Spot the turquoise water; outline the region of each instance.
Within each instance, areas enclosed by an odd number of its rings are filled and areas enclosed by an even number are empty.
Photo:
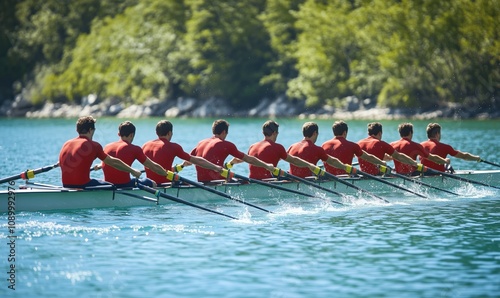
[[[330,205],[322,201],[293,201],[277,204],[260,200],[257,204],[276,213],[268,214],[233,202],[212,204],[205,206],[236,216],[240,220],[232,220],[183,205],[171,204],[165,206],[115,209],[80,210],[61,212],[20,212],[16,214],[15,231],[15,262],[9,261],[8,216],[0,214],[0,297],[68,297],[72,296],[101,297],[448,297],[500,297],[500,214],[499,191],[467,185],[467,196],[455,197],[434,193],[427,199],[404,195],[396,191],[387,198],[392,204],[382,204],[369,198],[359,197],[349,206]],[[17,174],[22,171],[55,163],[61,146],[67,139],[75,137],[75,120],[54,119],[48,120],[0,119],[0,178]],[[498,152],[500,121],[443,121],[443,141],[492,161],[500,162]],[[180,143],[188,152],[201,139],[210,136],[212,119],[174,119],[174,141]],[[228,140],[235,142],[242,151],[246,151],[249,145],[262,139],[261,126],[266,119],[229,119],[231,124]],[[278,119],[280,126],[279,142],[286,147],[301,139],[302,120]],[[98,120],[95,140],[103,144],[116,140],[117,127],[121,120],[110,118]],[[134,143],[141,145],[155,136],[154,127],[158,119],[133,120],[139,130]],[[350,129],[348,139],[356,141],[366,136],[366,121],[349,121]],[[33,181],[60,185],[60,169],[37,175]],[[397,121],[384,121],[384,141],[398,140]],[[454,169],[495,169],[489,165],[453,159]],[[321,120],[318,145],[331,137],[331,121]],[[426,122],[414,121],[416,142],[424,140]],[[9,267],[15,263],[15,291],[8,288]],[[194,169],[190,166],[181,173],[187,178],[194,179]],[[238,165],[233,169],[240,174],[249,174],[246,165]],[[93,173],[93,177],[100,178],[101,173]]]

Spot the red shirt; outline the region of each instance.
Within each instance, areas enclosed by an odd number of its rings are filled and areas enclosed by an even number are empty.
[[[335,157],[341,161],[342,163],[351,165],[354,155],[358,156],[356,157],[362,156],[363,152],[359,145],[353,142],[347,140],[343,137],[336,136],[336,137],[323,143],[322,147],[328,155]],[[344,170],[335,168],[325,163],[325,170],[330,173],[337,175],[347,174]]]
[[[322,147],[315,145],[312,141],[308,140],[303,140],[290,146],[288,150],[287,149],[288,154],[301,158],[313,164],[317,164],[319,160],[325,161],[328,159],[328,155]],[[290,164],[290,173],[293,175],[304,178],[312,175],[312,174],[309,168],[303,168]]]
[[[109,155],[121,159],[125,163],[130,166],[136,159],[143,164],[147,158],[140,147],[122,140],[120,140],[109,144],[104,147],[104,152]],[[102,168],[104,174],[105,180],[114,184],[125,184],[130,182],[130,176],[128,172],[125,172],[103,163]]]
[[[278,163],[281,159],[286,159],[288,155],[285,149],[282,145],[269,140],[264,140],[250,146],[248,153],[248,155],[256,157],[261,160],[267,163],[272,163],[276,167]],[[250,173],[249,177],[255,179],[261,179],[272,178],[272,174],[264,168],[256,166],[249,164]]]
[[[421,143],[421,144],[428,152],[439,156],[443,158],[446,158],[448,154],[454,156],[458,154],[458,151],[451,146],[447,144],[441,143],[436,140],[430,139]],[[445,165],[435,163],[431,161],[426,158],[421,158],[422,164],[430,168],[443,172],[445,171]]]
[[[94,160],[97,158],[104,160],[108,155],[103,150],[102,146],[98,143],[89,139],[88,137],[80,136],[66,142],[61,149],[59,157],[59,163],[62,173],[62,181],[63,185],[84,185],[90,181],[90,169]]]
[[[392,142],[391,145],[394,149],[401,153],[403,153],[415,160],[417,156],[420,156],[426,158],[430,155],[425,148],[421,144],[411,141],[407,138],[403,138],[398,141]],[[410,165],[404,164],[394,159],[395,168],[397,173],[404,174],[408,174],[412,173],[416,171],[416,167]]]
[[[213,136],[213,137],[200,141],[195,148],[191,152],[192,155],[202,157],[211,162],[219,166],[223,166],[225,159],[230,155],[239,159],[242,159],[245,155],[244,153],[238,150],[236,146],[232,143],[228,141],[223,140],[217,137]],[[197,179],[204,182],[208,181],[224,179],[218,172],[200,167],[196,165],[197,175]]]
[[[362,150],[366,151],[366,152],[375,156],[382,160],[383,160],[386,153],[390,156],[394,155],[395,150],[390,144],[384,141],[378,139],[372,136],[370,136],[364,139],[363,139],[358,142]],[[379,174],[379,170],[377,166],[373,164],[362,159],[359,159],[360,170],[369,174],[375,175]]]
[[[147,157],[151,160],[157,163],[161,166],[168,171],[172,168],[172,164],[176,156],[177,157],[189,161],[191,157],[190,154],[186,153],[180,145],[176,143],[171,142],[164,138],[158,138],[160,139],[152,140],[147,142],[143,145],[142,150]],[[166,177],[159,175],[146,167],[146,173],[147,177],[159,184],[170,182]]]

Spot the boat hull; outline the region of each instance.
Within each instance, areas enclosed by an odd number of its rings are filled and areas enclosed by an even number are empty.
[[[163,197],[157,197],[150,193],[140,189],[122,190],[71,190],[54,187],[50,188],[27,184],[23,189],[16,189],[8,191],[0,191],[0,212],[4,213],[10,211],[38,211],[120,207],[151,206],[168,204],[173,202]],[[304,199],[304,196],[254,183],[248,184],[229,183],[210,187],[235,199],[267,205],[296,198]],[[426,193],[432,189],[425,186],[420,186],[410,181],[391,177],[382,179],[401,187],[397,188],[371,179],[359,178],[343,178],[343,180],[377,195],[389,198],[395,196],[401,196],[405,189],[419,190]],[[344,195],[357,196],[361,194],[358,190],[337,181],[314,181],[320,186],[341,194],[341,196],[302,183],[292,182],[274,182],[273,185],[334,200],[342,201]],[[232,201],[227,198],[200,188],[189,186],[178,186],[174,187],[160,188],[161,192],[173,197],[197,204],[205,204],[209,203],[218,204]],[[500,171],[460,171],[456,176],[498,187],[500,186]],[[450,191],[459,192],[459,188],[469,183],[442,176],[425,177],[414,178],[414,179]],[[440,190],[431,190],[436,193]]]

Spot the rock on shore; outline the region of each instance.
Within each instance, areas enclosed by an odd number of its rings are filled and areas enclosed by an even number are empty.
[[[329,106],[324,106],[318,109],[306,108],[303,104],[288,100],[284,97],[279,97],[275,99],[264,99],[253,108],[246,110],[235,109],[226,104],[223,99],[211,98],[203,101],[192,98],[178,98],[174,100],[167,100],[151,99],[141,105],[133,104],[127,105],[116,99],[107,99],[100,101],[96,96],[92,94],[82,99],[82,104],[52,103],[48,102],[40,106],[35,106],[19,94],[15,100],[5,102],[0,108],[0,117],[54,118],[75,118],[85,115],[92,115],[96,117],[111,116],[130,119],[143,117],[188,118],[219,117],[258,117],[262,118],[287,117],[297,117],[305,119],[383,120],[398,119],[487,119],[500,118],[500,111],[469,108],[465,108],[457,105],[450,105],[436,110],[426,111],[418,109],[394,109],[375,107],[370,99],[360,100],[353,96],[348,97],[343,100],[344,106],[340,108],[336,108]]]

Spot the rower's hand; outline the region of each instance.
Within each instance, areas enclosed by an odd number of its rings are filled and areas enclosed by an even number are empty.
[[[172,169],[174,172],[178,173],[183,170],[184,166],[183,164],[177,164],[173,166]]]
[[[231,169],[233,166],[234,165],[230,162],[226,162],[224,165],[224,168],[229,169]]]
[[[391,173],[392,172],[392,168],[391,168],[388,166],[379,165],[379,171],[384,174],[387,175]]]
[[[102,169],[102,168],[101,164],[96,164],[92,169],[94,170],[92,171],[97,171],[101,169]]]
[[[166,178],[171,181],[178,181],[180,179],[178,174],[171,171],[167,171],[167,173]]]
[[[483,161],[478,155],[476,161],[478,162],[482,162]]]
[[[142,173],[141,171],[135,169],[131,169],[134,171],[131,173],[134,177],[139,178],[140,178],[140,177]]]
[[[445,165],[450,165],[451,161],[451,159],[449,158],[445,158]]]
[[[221,174],[221,176],[227,179],[228,180],[229,180],[233,179],[234,175],[235,174],[230,171],[231,170],[226,169],[222,169]]]
[[[317,166],[316,166],[313,171],[313,173],[317,176],[323,176],[325,175],[325,171],[319,167]]]
[[[417,164],[417,171],[421,172],[425,172],[427,171],[427,167],[422,164],[418,163],[420,164]]]
[[[266,163],[266,169],[270,172],[272,173],[275,169],[275,166],[274,165],[270,163]]]
[[[285,176],[285,172],[279,168],[276,167],[272,172],[271,172],[274,177],[283,177]]]
[[[351,165],[345,165],[345,170],[349,175],[353,175],[357,173],[357,169]]]

